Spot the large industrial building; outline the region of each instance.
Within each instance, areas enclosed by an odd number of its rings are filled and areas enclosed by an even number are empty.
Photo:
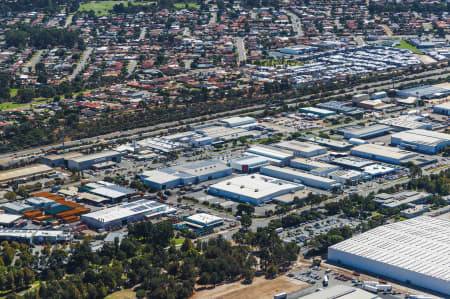
[[[269,146],[257,145],[256,145],[249,148],[246,153],[252,155],[254,155],[266,157],[272,159],[270,160],[273,164],[284,165],[288,165],[289,161],[294,157],[294,153],[291,151],[281,149]]]
[[[18,180],[36,179],[41,177],[53,171],[52,167],[42,164],[35,164],[30,166],[2,171],[0,173],[0,183],[5,183]]]
[[[246,116],[242,117],[236,116],[237,117],[232,117],[221,120],[220,122],[224,124],[225,126],[230,127],[236,127],[254,123],[256,123],[256,119],[252,117]]]
[[[239,158],[238,158],[231,161],[230,164],[233,170],[244,173],[253,173],[259,171],[260,167],[265,166],[269,164],[269,162],[268,158],[260,156],[247,156]]]
[[[160,190],[174,188],[181,185],[190,185],[231,175],[233,169],[216,160],[208,160],[204,161],[200,161],[162,169],[147,171],[143,172],[140,177],[143,182],[150,186],[154,186]]]
[[[394,164],[401,164],[406,163],[408,159],[417,156],[417,153],[412,152],[393,147],[385,146],[374,144],[363,144],[353,148],[350,153],[355,156],[379,161]]]
[[[290,165],[291,167],[309,171],[314,174],[322,176],[327,176],[328,173],[335,171],[340,169],[340,167],[336,165],[334,165],[319,161],[303,158],[296,158],[292,160],[291,159]]]
[[[327,147],[335,151],[346,151],[350,149],[353,145],[351,143],[344,141],[340,141],[324,138],[319,137],[312,135],[308,135],[304,137],[301,139],[308,141],[316,143]]]
[[[327,148],[313,143],[305,142],[301,142],[293,140],[289,140],[291,141],[284,141],[274,144],[274,146],[287,150],[292,151],[296,157],[311,157],[319,155],[324,154],[327,152]]]
[[[402,98],[414,97],[426,99],[439,98],[447,96],[445,95],[450,95],[450,90],[441,87],[429,85],[424,85],[426,86],[422,86],[401,90],[397,91],[397,96],[401,97]]]
[[[305,108],[300,108],[299,111],[301,113],[312,114],[317,115],[317,116],[322,118],[323,117],[331,116],[336,114],[336,112],[329,110],[313,107],[303,107]]]
[[[450,145],[450,136],[449,134],[420,129],[417,129],[408,131],[396,133],[391,136],[391,144],[407,149],[424,153],[431,154],[436,154],[440,150],[445,147]]]
[[[374,125],[365,127],[361,126],[356,126],[346,127],[339,130],[337,131],[341,134],[343,134],[345,139],[355,138],[362,139],[367,139],[372,138],[383,135],[388,134],[391,129],[391,127],[386,125],[378,124]]]
[[[275,197],[299,190],[303,189],[305,187],[300,184],[274,178],[257,174],[251,174],[253,175],[239,176],[215,184],[209,187],[209,193],[213,195],[224,197],[255,205],[259,205],[267,201],[271,200]]]
[[[320,176],[309,173],[299,171],[289,168],[285,168],[274,166],[267,166],[261,168],[261,174],[285,180],[290,181],[297,183],[301,183],[305,185],[317,188],[328,190],[335,188],[340,188],[343,186],[335,180]]]
[[[438,114],[442,114],[445,115],[450,116],[450,101],[445,103],[437,105],[436,104],[433,108],[433,111]]]
[[[427,202],[427,200],[433,196],[432,194],[424,192],[410,191],[403,191],[392,194],[384,193],[380,193],[375,196],[375,201],[381,205],[386,208],[396,208],[405,205],[411,207],[417,204],[423,204]]]
[[[149,200],[143,199],[134,202],[118,205],[105,209],[82,215],[81,220],[88,225],[95,228],[109,228],[115,226],[119,227],[141,220],[145,217],[156,217],[160,215],[168,214],[176,211],[176,210],[164,204]]]
[[[116,151],[105,151],[101,152],[67,159],[68,167],[70,169],[79,170],[84,170],[89,168],[97,164],[109,161],[117,162],[121,162],[121,153]]]
[[[328,259],[332,261],[407,283],[442,293],[446,296],[450,296],[450,236],[450,221],[426,216],[422,216],[378,227],[369,231],[334,245],[328,248]]]
[[[78,157],[83,156],[83,154],[78,152],[68,152],[70,153],[58,154],[48,155],[43,157],[41,162],[51,167],[57,167],[62,165],[67,166],[67,160],[70,159]]]
[[[222,225],[224,221],[224,219],[216,216],[204,213],[198,213],[200,214],[195,214],[186,218],[185,220],[189,225],[203,227],[213,227]]]
[[[72,237],[71,233],[62,231],[50,230],[37,230],[7,229],[0,229],[0,240],[14,241],[28,243],[38,243],[40,244],[49,242],[50,243],[57,243],[67,242],[71,241]]]

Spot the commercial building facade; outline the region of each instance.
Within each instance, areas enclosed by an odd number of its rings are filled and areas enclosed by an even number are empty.
[[[220,182],[209,187],[208,192],[213,195],[241,201],[255,205],[259,205],[278,196],[304,189],[304,186],[300,184],[274,178],[257,174],[251,174],[253,175],[240,176]]]
[[[173,167],[143,172],[140,176],[141,180],[149,186],[153,186],[160,190],[174,188],[181,185],[190,185],[231,175],[233,169],[216,160],[207,160],[205,161],[195,162]]]
[[[408,131],[396,133],[391,136],[391,144],[407,149],[424,153],[431,154],[436,154],[440,150],[445,147],[450,145],[450,136],[449,134],[420,129],[417,129]]]
[[[343,186],[335,180],[304,172],[301,172],[293,169],[274,166],[267,166],[261,168],[261,174],[293,182],[298,183],[317,188],[328,190],[335,188],[340,188]]]
[[[112,207],[86,214],[81,216],[81,220],[89,226],[96,228],[109,228],[115,226],[121,227],[130,223],[141,220],[146,217],[154,217],[175,212],[176,210],[164,204],[149,200],[143,199],[134,202],[118,205]]]
[[[408,159],[417,156],[417,154],[409,151],[403,150],[397,148],[385,146],[374,144],[362,144],[364,145],[357,146],[353,148],[350,153],[355,156],[379,161],[393,164],[397,164],[399,165],[403,163]]]
[[[120,162],[122,154],[116,151],[105,151],[97,153],[89,155],[72,158],[67,160],[69,169],[79,170],[84,170],[89,168],[96,164],[107,161]]]

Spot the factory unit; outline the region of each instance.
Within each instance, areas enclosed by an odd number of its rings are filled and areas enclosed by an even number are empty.
[[[290,161],[290,165],[291,167],[309,171],[314,174],[322,176],[327,176],[328,173],[335,171],[340,169],[340,167],[338,166],[319,161],[303,158],[296,158]]]
[[[374,200],[381,205],[386,208],[396,208],[405,205],[412,207],[417,204],[422,204],[427,203],[428,199],[430,199],[433,195],[429,193],[424,192],[410,191],[403,191],[392,194],[382,193],[377,194]]]
[[[121,161],[121,153],[116,151],[104,151],[102,152],[96,153],[68,159],[68,168],[71,169],[81,171],[89,168],[96,164],[108,161],[119,162]]]
[[[138,193],[134,190],[120,186],[112,184],[107,184],[109,185],[99,186],[98,187],[88,190],[87,191],[87,192],[101,197],[106,198],[109,203],[113,203],[125,200],[129,197]]]
[[[305,172],[301,172],[290,168],[283,168],[275,166],[267,166],[261,168],[260,173],[264,175],[273,177],[297,183],[300,183],[309,186],[321,189],[330,190],[334,188],[340,188],[343,186],[335,180]]]
[[[378,123],[390,126],[395,130],[398,131],[417,129],[421,129],[430,130],[433,128],[433,123],[429,121],[424,117],[419,115],[402,115],[395,118],[389,118],[383,119],[378,121]]]
[[[396,172],[397,170],[396,168],[380,164],[372,164],[362,168],[362,172],[363,172],[371,178],[373,178],[386,175],[392,173]]]
[[[288,140],[290,141],[284,141],[274,144],[273,146],[286,150],[293,152],[296,157],[311,157],[319,155],[324,154],[328,151],[326,147],[320,146],[316,144],[307,142],[301,142],[293,140]]]
[[[224,223],[224,219],[216,216],[204,213],[198,213],[200,214],[195,214],[191,216],[185,218],[185,222],[186,221],[188,225],[191,225],[195,227],[214,227],[222,225]]]
[[[356,110],[357,108],[354,107],[345,102],[335,101],[327,101],[329,102],[321,103],[320,103],[315,106],[323,109],[335,111],[339,113],[346,113],[344,114],[350,113]]]
[[[18,220],[22,219],[23,217],[23,215],[19,215],[3,213],[0,213],[0,225],[4,227],[12,227],[16,225]]]
[[[415,218],[381,226],[336,244],[328,248],[328,259],[335,262],[407,283],[442,293],[444,297],[450,295],[450,267],[448,267],[450,242],[450,222],[436,217],[419,216]]]
[[[316,143],[320,145],[325,146],[335,151],[344,152],[344,151],[348,151],[353,145],[345,141],[338,141],[330,139],[318,137],[313,135],[308,135],[304,137],[301,137],[303,140]]]
[[[2,171],[0,173],[0,183],[5,183],[13,181],[23,181],[37,179],[45,176],[54,171],[52,168],[46,165],[42,164],[35,164],[24,167],[13,169]]]
[[[397,148],[385,146],[374,144],[364,144],[353,148],[350,153],[355,156],[379,161],[399,165],[407,162],[407,159],[417,156],[417,154],[409,151],[403,150]]]
[[[332,286],[320,291],[321,292],[315,292],[311,294],[300,297],[303,299],[378,299],[381,298],[360,288],[338,284],[339,285]]]
[[[232,169],[238,172],[245,173],[253,173],[259,171],[260,167],[265,166],[269,164],[269,160],[267,158],[260,156],[246,156],[241,158],[233,159],[230,163],[230,165]]]
[[[434,113],[450,116],[450,102],[447,102],[442,104],[436,105],[433,108]]]
[[[351,185],[359,182],[361,179],[365,178],[365,174],[361,172],[356,170],[338,170],[328,174],[328,177],[342,184],[346,184]]]
[[[440,98],[445,97],[445,96],[450,94],[450,90],[443,88],[435,86],[427,85],[423,86],[421,86],[397,91],[397,96],[404,98],[413,97],[425,99]]]
[[[357,138],[358,139],[368,139],[383,135],[388,134],[391,129],[391,127],[385,125],[378,124],[374,125],[365,127],[361,126],[355,126],[345,127],[341,129],[337,130],[339,134],[343,134],[345,139]]]
[[[14,241],[27,243],[29,244],[33,243],[37,244],[50,243],[59,243],[70,242],[72,238],[71,234],[69,232],[50,230],[30,230],[8,229],[0,229],[0,240]]]
[[[221,120],[219,122],[228,127],[236,127],[254,123],[256,123],[256,119],[252,117],[246,116],[242,117],[238,116],[234,117],[232,117]]]
[[[247,150],[246,154],[251,154],[266,157],[271,159],[275,161],[280,161],[276,164],[283,165],[288,165],[289,161],[294,157],[294,153],[292,151],[284,150],[270,146],[256,145],[251,147]]]
[[[336,114],[336,112],[329,110],[313,107],[303,107],[305,108],[300,108],[299,111],[301,113],[312,114],[316,115],[321,118],[322,118],[334,115]]]
[[[13,214],[21,214],[26,211],[31,210],[34,208],[30,205],[22,203],[18,201],[14,201],[16,202],[9,202],[2,205],[0,207],[7,212]]]
[[[67,167],[67,160],[69,159],[78,157],[83,156],[83,154],[78,152],[69,152],[71,153],[57,154],[44,156],[42,159],[42,163],[47,165],[51,167],[58,167],[62,165]]]
[[[235,177],[215,184],[209,187],[208,192],[212,195],[223,197],[248,203],[255,205],[259,205],[271,200],[276,197],[289,193],[304,189],[303,185],[258,174],[247,175]]]
[[[418,129],[408,131],[396,133],[391,136],[391,144],[403,148],[424,153],[431,154],[435,154],[445,147],[450,145],[450,134]]]
[[[176,210],[164,204],[149,200],[143,199],[133,202],[119,205],[82,215],[81,218],[82,222],[86,223],[90,227],[106,229],[115,226],[121,227],[134,222],[139,221],[145,218],[151,218],[166,214],[174,213]]]
[[[207,160],[205,161],[193,162],[188,164],[155,170],[147,171],[143,172],[140,177],[143,182],[150,186],[154,186],[160,190],[174,188],[181,185],[190,185],[231,175],[233,169],[217,160]]]
[[[345,156],[347,157],[343,157],[335,158],[329,162],[340,166],[346,168],[358,170],[362,170],[365,167],[370,165],[375,164],[375,162],[368,160],[350,156]]]

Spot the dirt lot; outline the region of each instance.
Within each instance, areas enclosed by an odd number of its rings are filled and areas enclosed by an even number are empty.
[[[191,299],[208,299],[212,298],[221,299],[256,299],[254,298],[263,299],[272,299],[274,295],[284,292],[291,293],[300,290],[309,286],[310,285],[285,276],[281,276],[272,280],[267,280],[263,277],[256,277],[251,285],[245,285],[238,282],[222,285],[210,290],[203,290],[195,294]]]

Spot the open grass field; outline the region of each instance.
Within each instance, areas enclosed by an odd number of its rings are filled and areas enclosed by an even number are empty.
[[[129,289],[125,289],[111,294],[104,298],[109,299],[136,299],[136,293],[133,291]]]
[[[110,0],[112,1],[95,1],[89,2],[84,4],[79,7],[78,11],[82,12],[83,11],[94,11],[96,15],[100,16],[102,15],[106,15],[110,12],[109,11],[113,9],[114,5],[122,3],[124,6],[128,6],[128,1],[116,1]],[[131,1],[132,4],[143,4],[141,5],[155,3],[150,1],[146,2],[139,2]]]
[[[0,103],[0,111],[1,111],[18,108],[30,105],[31,104],[36,105],[34,104],[39,104],[44,103],[48,101],[47,99],[40,99],[29,103],[14,103],[10,102]]]
[[[401,44],[397,46],[397,48],[406,49],[410,50],[417,54],[423,54],[423,52],[418,49],[414,46],[405,40],[403,40],[399,43]]]
[[[178,9],[182,9],[186,8],[186,6],[189,8],[193,8],[197,9],[201,6],[196,3],[192,2],[188,2],[187,5],[184,3],[176,3],[175,2],[174,7]]]

